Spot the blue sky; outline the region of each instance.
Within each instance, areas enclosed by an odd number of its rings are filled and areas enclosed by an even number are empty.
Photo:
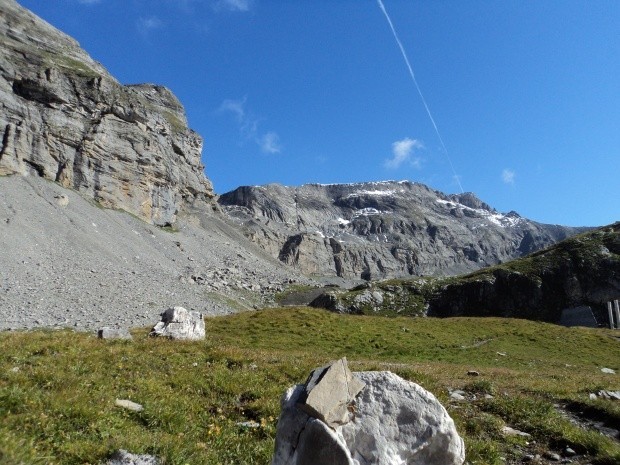
[[[419,181],[446,193],[471,191],[503,213],[511,210],[543,223],[597,226],[620,220],[620,2],[616,0],[449,0],[383,0],[439,133],[435,129],[377,0],[23,0],[19,2],[74,38],[124,84],[150,82],[169,86],[186,107],[190,126],[205,138],[203,162],[218,194],[239,186],[277,182],[291,186],[309,182],[338,183],[393,179]]]

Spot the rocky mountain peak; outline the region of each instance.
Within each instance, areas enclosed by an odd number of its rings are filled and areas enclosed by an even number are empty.
[[[497,213],[497,211],[481,200],[472,192],[465,192],[467,193],[449,195],[448,198],[458,204],[474,209],[486,210],[492,213]]]
[[[3,103],[3,111],[0,115],[0,175],[37,175],[78,191],[105,207],[126,210],[153,224],[162,225],[175,223],[178,211],[191,204],[210,201],[214,194],[201,162],[202,138],[188,127],[183,105],[166,87],[149,84],[123,86],[81,48],[77,42],[20,6],[14,0],[2,0],[0,4],[0,99]]]
[[[407,181],[386,181],[348,184],[309,184],[293,187],[272,184],[264,186],[245,186],[220,196],[219,202],[239,224],[245,235],[276,257],[308,274],[354,279],[374,279],[413,275],[442,275],[463,273],[515,258],[552,244],[582,230],[574,228],[543,225],[523,218],[515,213],[501,214],[471,193],[447,195],[421,184]]]

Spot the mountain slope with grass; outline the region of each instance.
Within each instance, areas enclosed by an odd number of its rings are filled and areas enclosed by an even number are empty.
[[[575,236],[545,250],[533,254],[525,258],[480,271],[443,286],[436,296],[429,301],[429,314],[439,316],[484,316],[489,315],[528,318],[555,322],[559,320],[562,309],[584,305],[591,306],[599,322],[606,321],[606,302],[620,297],[620,222],[595,231]]]
[[[525,257],[465,275],[447,278],[420,278],[405,280],[388,280],[361,286],[349,291],[329,290],[314,301],[313,305],[343,312],[441,316],[498,316],[558,322],[563,309],[580,306],[591,306],[599,322],[605,322],[607,317],[606,302],[620,297],[620,222],[597,230],[572,237],[548,248]]]

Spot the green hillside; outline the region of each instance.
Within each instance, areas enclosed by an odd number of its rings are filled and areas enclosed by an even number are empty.
[[[331,290],[316,301],[312,305],[348,313],[395,315],[464,316],[499,316],[558,322],[563,309],[585,305],[591,306],[599,323],[605,323],[607,317],[606,302],[620,297],[620,222],[567,239],[549,248],[532,254],[526,257],[465,275],[446,278],[418,278],[370,283],[349,291]]]
[[[466,443],[468,461],[472,464],[521,463],[522,456],[572,448],[578,454],[573,463],[617,464],[620,460],[620,443],[594,430],[568,420],[569,412],[586,412],[617,429],[620,424],[620,407],[611,400],[589,400],[590,392],[620,389],[618,375],[602,373],[601,368],[620,370],[620,342],[612,330],[572,328],[514,319],[432,318],[391,318],[345,315],[308,308],[291,308],[260,311],[207,319],[207,342],[182,343],[146,338],[147,330],[134,331],[134,341],[102,341],[83,333],[38,331],[0,334],[0,464],[68,464],[99,463],[118,448],[161,456],[169,464],[268,464],[272,453],[281,394],[291,384],[303,382],[312,368],[346,355],[353,370],[389,370],[418,383],[435,394],[448,409]],[[115,399],[129,399],[144,406],[143,412],[131,412],[115,406]],[[507,425],[533,435],[528,439],[505,436],[500,430]],[[466,401],[451,400],[449,390],[460,389],[466,392]],[[254,420],[259,426],[251,429],[238,424]],[[474,369],[480,376],[467,375]]]

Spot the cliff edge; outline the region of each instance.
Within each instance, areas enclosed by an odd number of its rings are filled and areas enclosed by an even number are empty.
[[[149,84],[123,86],[84,51],[75,40],[59,31],[12,0],[0,0],[0,175],[36,175],[57,182],[64,187],[74,189],[105,207],[125,210],[154,225],[171,225],[176,221],[177,213],[186,206],[209,201],[214,197],[211,183],[205,176],[201,162],[202,138],[188,127],[183,107],[169,89]]]

